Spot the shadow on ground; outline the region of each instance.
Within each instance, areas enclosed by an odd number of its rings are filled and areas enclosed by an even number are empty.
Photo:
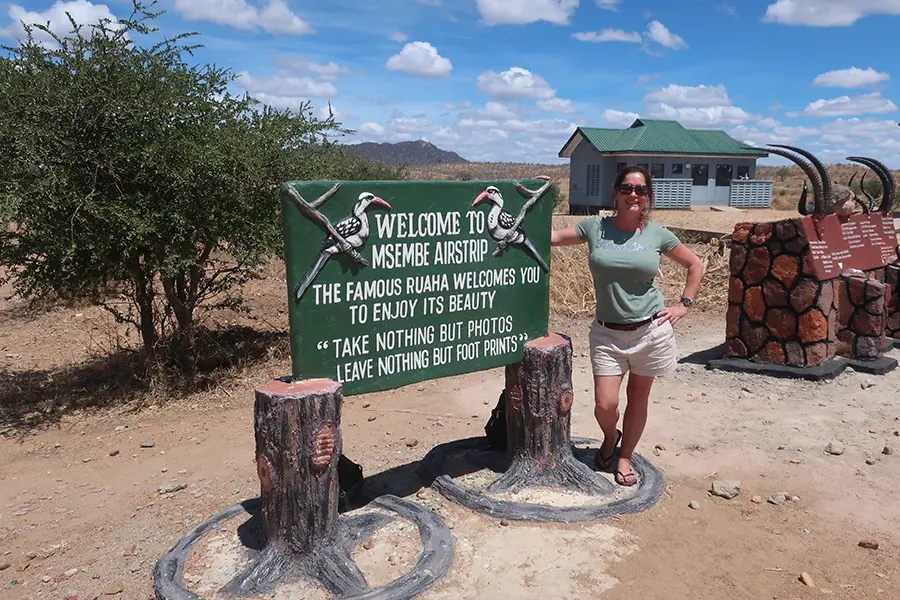
[[[197,347],[200,353],[195,374],[188,376],[172,368],[149,369],[139,352],[123,349],[109,355],[60,369],[13,372],[0,366],[0,430],[0,435],[11,436],[26,434],[37,429],[58,424],[65,415],[77,410],[92,410],[131,405],[136,411],[153,403],[164,403],[164,398],[214,389],[228,372],[237,368],[246,368],[288,355],[289,341],[287,333],[278,331],[262,331],[243,326],[233,326],[225,329],[199,331],[197,337]]]
[[[679,360],[679,364],[692,364],[706,366],[711,360],[722,359],[725,355],[725,345],[724,343],[711,348],[698,351],[688,355]]]

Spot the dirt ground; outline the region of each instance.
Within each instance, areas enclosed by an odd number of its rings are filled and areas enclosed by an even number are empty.
[[[687,599],[900,598],[900,369],[880,378],[848,371],[829,383],[811,383],[708,371],[699,356],[724,342],[724,310],[691,314],[677,326],[681,369],[655,386],[648,428],[638,450],[662,470],[667,488],[660,502],[648,512],[584,524],[506,524],[459,508],[428,490],[417,495],[418,485],[412,477],[394,478],[384,491],[433,507],[452,527],[455,557],[451,571],[423,599]],[[161,402],[138,394],[111,396],[90,375],[111,362],[98,356],[115,345],[109,320],[96,307],[62,308],[33,312],[0,289],[0,376],[52,385],[60,381],[89,381],[101,407],[60,409],[50,396],[31,413],[0,421],[0,598],[9,599],[116,598],[142,600],[153,598],[151,574],[156,561],[192,527],[232,504],[259,495],[253,448],[253,388],[287,372],[283,281],[276,273],[249,286],[250,316],[219,315],[220,324],[254,327],[262,342],[241,367],[222,374],[208,390]],[[371,482],[387,471],[408,472],[435,444],[480,435],[502,387],[502,372],[493,370],[422,383],[395,390],[347,398],[343,411],[344,453],[361,464]],[[575,345],[573,435],[600,437],[592,413],[591,379],[586,351],[589,321],[552,318],[552,329],[572,336]],[[708,495],[715,479],[740,480],[742,493],[731,501]],[[798,498],[778,505],[764,501],[779,491]],[[846,450],[838,456],[823,452],[830,442],[841,442]],[[157,490],[170,484],[187,487],[159,497]],[[858,546],[864,538],[878,541],[877,551]],[[801,572],[811,576],[812,588],[800,582]]]

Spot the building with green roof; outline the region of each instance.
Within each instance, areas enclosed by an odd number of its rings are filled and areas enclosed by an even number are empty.
[[[560,158],[570,158],[569,202],[571,214],[595,214],[603,209],[612,207],[612,184],[618,171],[627,166],[640,165],[650,170],[654,185],[654,208],[676,208],[687,209],[699,206],[733,206],[741,208],[767,208],[771,206],[773,182],[756,180],[756,161],[769,155],[736,140],[723,131],[688,129],[675,121],[638,118],[626,129],[578,127],[559,153]]]

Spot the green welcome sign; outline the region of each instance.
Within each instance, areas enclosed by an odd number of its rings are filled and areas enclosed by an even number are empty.
[[[525,343],[548,333],[550,242],[552,203],[549,179],[540,178],[522,181],[409,181],[287,182],[281,188],[293,379],[328,378],[341,382],[346,395],[389,389],[420,381],[506,365],[520,360]]]

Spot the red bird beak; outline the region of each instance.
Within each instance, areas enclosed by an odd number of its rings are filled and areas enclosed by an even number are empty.
[[[489,195],[487,191],[483,192],[477,196],[472,205],[473,207],[480,203],[484,199],[488,198]]]
[[[390,210],[391,206],[384,200],[379,197],[375,197],[372,201],[371,204],[375,204],[383,206]]]

